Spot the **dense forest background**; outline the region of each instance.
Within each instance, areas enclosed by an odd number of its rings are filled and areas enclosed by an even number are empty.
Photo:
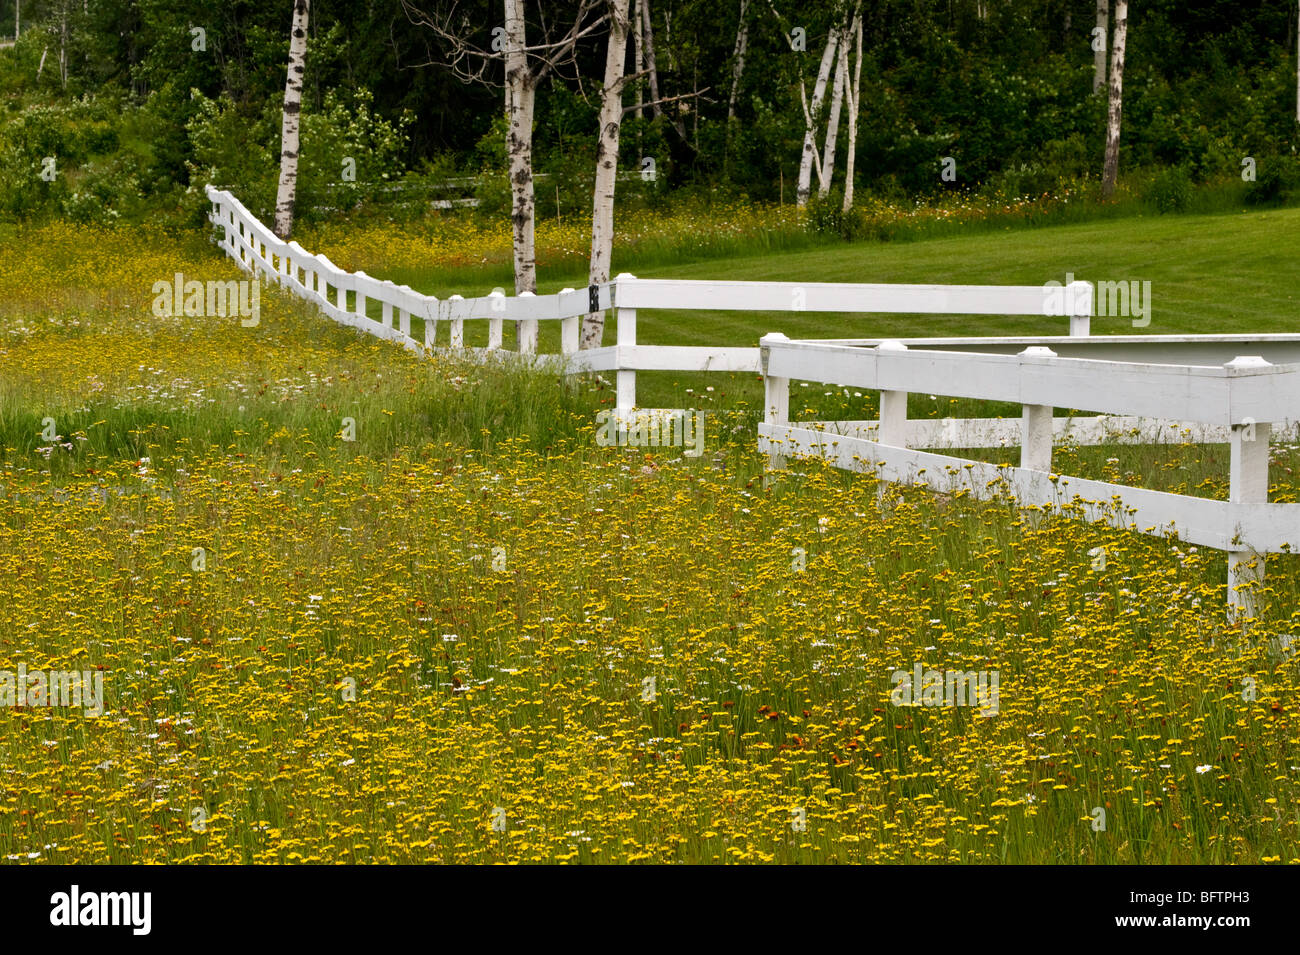
[[[0,218],[22,221],[60,215],[91,223],[148,217],[180,223],[201,221],[205,181],[235,189],[254,213],[267,215],[274,205],[291,4],[286,0],[0,0],[0,35],[18,40],[0,51]],[[855,180],[858,196],[903,201],[964,189],[986,197],[1056,194],[1097,181],[1101,173],[1106,131],[1106,94],[1093,92],[1095,0],[862,0],[864,44]],[[304,96],[299,205],[303,218],[368,207],[415,214],[440,195],[473,194],[481,215],[509,213],[501,64],[493,64],[482,83],[463,83],[447,65],[451,50],[398,0],[318,0],[312,5]],[[625,116],[619,166],[633,173],[652,157],[655,177],[627,176],[618,201],[649,204],[734,197],[756,202],[791,203],[805,130],[799,80],[811,88],[828,31],[844,17],[844,3],[821,0],[651,0],[651,18],[664,115]],[[1294,182],[1297,131],[1296,0],[1137,0],[1129,5],[1120,178],[1151,183],[1178,199],[1197,184],[1240,180],[1245,156],[1259,166],[1254,192],[1265,201],[1282,200]],[[580,42],[573,62],[549,74],[537,95],[534,163],[539,217],[590,215],[605,34],[597,30]],[[497,0],[455,3],[456,21],[465,38],[487,49],[502,14]],[[535,0],[528,5],[528,37],[545,37],[567,14],[563,0]],[[732,120],[728,116],[742,6],[748,42]],[[955,159],[956,178],[940,178],[942,157]],[[58,176],[41,176],[46,157],[56,157]],[[791,49],[796,27],[806,34],[806,50]],[[355,180],[340,172],[354,160]]]

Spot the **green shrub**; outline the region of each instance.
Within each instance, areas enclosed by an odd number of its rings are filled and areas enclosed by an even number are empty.
[[[1175,166],[1161,171],[1153,179],[1144,196],[1146,201],[1162,214],[1185,211],[1192,199],[1192,183],[1189,171],[1183,166]]]
[[[1015,164],[991,176],[983,189],[987,195],[1013,199],[1023,197],[1035,198],[1055,192],[1059,181],[1056,173],[1044,165],[1036,162]]]
[[[405,171],[404,156],[407,146],[406,130],[415,118],[407,111],[394,121],[386,120],[374,111],[372,94],[366,88],[358,88],[345,97],[332,90],[326,93],[321,111],[303,113],[298,187],[299,219],[311,219],[318,210],[354,208],[363,202],[391,199]],[[277,175],[279,156],[274,156]]]
[[[1262,207],[1283,205],[1294,191],[1300,176],[1296,160],[1291,157],[1276,156],[1260,158],[1257,162],[1255,181],[1246,183],[1245,202],[1250,205]]]

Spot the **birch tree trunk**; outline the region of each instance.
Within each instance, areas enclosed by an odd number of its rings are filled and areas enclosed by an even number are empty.
[[[745,56],[747,47],[747,34],[748,26],[746,18],[749,0],[740,0],[740,13],[734,51],[734,61],[732,82],[728,105],[728,123],[735,119],[740,85],[744,67]]]
[[[293,228],[298,171],[301,107],[310,0],[295,0],[292,21],[286,84],[282,119],[281,160],[275,219],[275,232],[283,240],[288,240]]]
[[[847,212],[852,208],[854,197],[854,184],[858,114],[860,105],[859,94],[863,52],[863,24],[859,1],[855,6],[853,28],[853,35],[856,47],[853,83],[848,98],[848,146],[846,160],[846,174],[842,211]]]
[[[61,21],[59,55],[59,60],[61,87],[66,91],[67,81],[67,54],[66,50],[68,35],[69,5],[69,0],[65,0],[61,9]]]
[[[512,246],[516,294],[536,291],[535,224],[535,196],[532,166],[532,144],[535,95],[535,82],[527,63],[524,11],[523,0],[505,0],[505,92],[509,127],[506,144],[512,203]]]
[[[642,20],[642,27],[641,38],[645,45],[644,67],[646,71],[651,99],[651,114],[656,118],[664,114],[660,102],[660,96],[650,6],[650,0],[640,0],[640,9]]]
[[[642,0],[641,5],[643,20],[642,36],[645,43],[645,68],[648,74],[652,115],[657,118],[666,115],[662,109],[659,83],[656,64],[656,59],[651,15],[650,0]],[[668,118],[683,142],[686,138],[685,126],[679,115],[672,115]],[[666,12],[665,17],[666,24],[671,15]],[[669,51],[671,57],[671,47]]]
[[[1094,95],[1100,93],[1106,81],[1108,34],[1109,8],[1109,0],[1096,0],[1096,28],[1101,30],[1101,48],[1094,50],[1094,70],[1093,91]],[[1096,35],[1094,31],[1094,46],[1096,41]]]
[[[828,193],[832,182],[841,112],[844,95],[847,84],[849,33],[847,26],[840,31],[835,79],[825,138],[821,171],[819,178],[819,197],[824,198]]]
[[[676,66],[671,38],[671,8],[664,12],[665,43],[667,48],[668,68],[670,72],[675,70]]]
[[[805,134],[796,189],[796,206],[805,209],[809,198],[811,178],[816,150],[815,137],[815,122],[825,95],[825,91],[835,53],[837,34],[836,30],[832,29],[820,64],[811,104],[807,103],[803,84],[801,79],[801,98],[803,105],[805,120]]]
[[[645,69],[644,60],[643,15],[644,0],[635,0],[632,26],[634,50],[634,71],[637,76],[636,85],[636,103],[635,114],[638,119],[645,119],[643,87],[641,78]]]
[[[644,67],[647,72],[651,101],[651,114],[657,117],[662,114],[662,109],[659,103],[660,96],[655,54],[650,5],[650,0],[640,0],[640,8],[642,20],[642,29],[641,38],[645,45]]]
[[[1102,198],[1110,198],[1116,187],[1118,168],[1122,111],[1122,89],[1127,23],[1127,0],[1116,0],[1114,15],[1114,38],[1111,51],[1108,119],[1106,149],[1102,186]]]
[[[620,127],[623,110],[622,97],[625,78],[624,68],[629,27],[628,0],[611,0],[609,18],[610,24],[604,82],[602,93],[593,205],[592,237],[589,279],[591,286],[608,282],[613,239],[614,208]],[[599,347],[603,338],[604,312],[587,313],[583,321],[580,348],[585,349]]]

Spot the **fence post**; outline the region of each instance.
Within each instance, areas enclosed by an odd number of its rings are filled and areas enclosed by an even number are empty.
[[[1070,325],[1069,336],[1074,337],[1088,337],[1090,333],[1090,319],[1093,309],[1093,301],[1094,289],[1091,283],[1080,281],[1076,281],[1066,287],[1067,301],[1071,303]]]
[[[359,280],[355,292],[355,310],[357,317],[357,327],[364,327],[367,316],[367,297]],[[354,274],[360,279],[364,279],[370,277],[363,271],[359,270]]]
[[[454,349],[459,349],[464,347],[463,338],[463,318],[455,314],[456,306],[452,306],[453,312],[453,316],[450,321],[450,347]],[[449,297],[449,301],[456,302],[465,301],[462,295],[455,294]]]
[[[503,320],[501,316],[505,310],[506,306],[504,290],[499,287],[492,290],[488,297],[492,300],[491,307],[495,315],[489,319],[489,330],[487,348],[493,350],[501,348],[503,339]]]
[[[1229,499],[1230,503],[1266,503],[1268,499],[1268,470],[1271,423],[1253,421],[1248,418],[1231,425],[1230,450],[1230,478]],[[1263,582],[1265,575],[1265,556],[1247,547],[1233,548],[1230,543],[1227,557],[1229,618],[1233,620],[1256,616],[1256,608],[1253,587]],[[1272,364],[1259,356],[1238,356],[1224,366],[1230,370],[1268,367]]]
[[[347,294],[346,290],[341,283],[337,287],[336,293],[337,303],[337,308],[342,312],[347,313]],[[343,320],[346,322],[346,318]]]
[[[907,391],[882,390],[880,397],[880,423],[877,437],[878,443],[894,447],[907,448],[907,405],[908,395]],[[893,340],[881,341],[876,347],[877,352],[904,352],[908,350],[907,346],[901,342]]]
[[[1053,407],[1048,405],[1024,404],[1022,410],[1021,468],[1046,472],[1050,472],[1053,446]],[[1021,356],[1056,357],[1056,353],[1046,346],[1029,346],[1021,352]]]
[[[764,420],[767,425],[789,425],[789,378],[770,376],[768,372],[771,343],[789,341],[788,337],[781,333],[769,333],[760,339],[760,348],[761,366],[764,382]],[[767,454],[766,470],[771,471],[785,469],[787,462],[787,456],[771,450],[776,439],[769,438],[769,450]]]
[[[426,350],[433,348],[436,342],[437,318],[433,316],[437,307],[437,298],[430,297],[425,308],[424,331],[424,346]],[[408,317],[408,333],[409,331],[409,315]]]
[[[520,320],[517,325],[518,350],[520,354],[535,354],[538,349],[538,320],[534,318]],[[517,298],[531,298],[535,297],[533,292],[529,291],[519,292]]]
[[[575,353],[579,350],[580,338],[580,327],[581,315],[575,315],[561,319],[561,354],[570,355]],[[566,288],[561,290],[560,295],[566,295],[574,292],[574,288]]]
[[[616,308],[617,324],[616,344],[619,366],[616,377],[617,407],[621,418],[636,405],[636,371],[622,369],[623,358],[622,353],[624,348],[630,348],[636,346],[636,309]],[[629,273],[620,273],[615,281],[635,280],[635,276]],[[614,299],[617,300],[617,286]]]

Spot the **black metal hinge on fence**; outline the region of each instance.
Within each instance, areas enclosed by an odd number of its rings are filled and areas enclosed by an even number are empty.
[[[600,311],[599,296],[599,286],[594,284],[589,286],[589,313],[594,313]]]

